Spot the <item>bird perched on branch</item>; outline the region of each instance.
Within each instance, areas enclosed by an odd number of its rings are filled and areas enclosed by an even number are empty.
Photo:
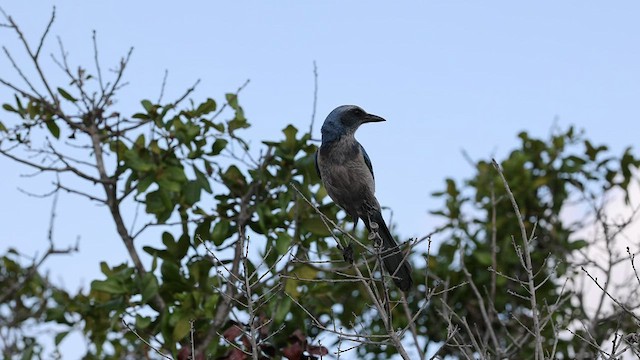
[[[364,123],[386,121],[383,118],[366,112],[358,106],[344,105],[336,108],[328,115],[321,129],[322,137],[322,143],[316,155],[316,169],[331,199],[343,209],[353,218],[355,225],[361,218],[370,233],[378,233],[381,240],[381,253],[385,267],[392,277],[396,285],[403,291],[407,291],[412,287],[411,268],[390,232],[381,214],[381,208],[374,194],[375,190],[374,176],[371,162],[363,146],[355,139],[354,135],[359,126]]]

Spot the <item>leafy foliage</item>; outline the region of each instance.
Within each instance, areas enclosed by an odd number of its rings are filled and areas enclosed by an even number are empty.
[[[315,359],[356,343],[359,357],[386,359],[397,353],[409,358],[403,348],[389,339],[401,335],[405,344],[413,340],[421,358],[440,345],[439,356],[494,358],[532,358],[540,341],[547,358],[570,358],[578,352],[592,359],[601,351],[582,339],[589,338],[598,346],[618,331],[631,335],[635,330],[633,320],[620,321],[620,314],[633,315],[630,310],[590,315],[584,309],[584,293],[564,287],[567,280],[576,283],[575,254],[585,254],[596,242],[574,236],[588,221],[608,226],[601,216],[569,224],[561,214],[571,205],[591,205],[612,192],[621,191],[629,203],[633,172],[640,162],[628,148],[619,156],[611,156],[606,146],[595,145],[571,127],[545,140],[519,133],[521,144],[499,163],[521,211],[517,215],[492,161],[476,161],[474,176],[462,182],[446,178],[444,190],[434,193],[444,204],[431,213],[446,223],[433,237],[443,240],[436,251],[421,249],[422,258],[412,257],[416,289],[406,294],[380,284],[381,272],[374,264],[375,252],[358,246],[356,265],[344,262],[348,241],[329,223],[344,223],[343,213],[328,199],[314,168],[315,143],[291,124],[284,127],[280,137],[249,146],[245,131],[250,125],[237,92],[226,94],[223,101],[212,99],[184,104],[192,89],[174,102],[143,100],[135,113],[123,116],[114,104],[129,57],[122,58],[112,80],[105,83],[99,70],[71,69],[64,52],[60,63],[70,82],[64,85],[52,84],[40,70],[40,89],[20,87],[0,79],[15,95],[2,106],[13,122],[0,123],[0,153],[42,173],[55,175],[54,193],[66,191],[100,204],[117,228],[113,243],[123,243],[132,262],[99,265],[103,276],[92,281],[89,289],[73,294],[50,283],[37,267],[50,255],[71,252],[51,248],[41,260],[26,266],[13,248],[0,258],[0,315],[5,357],[42,358],[48,355],[27,328],[31,325],[55,325],[54,344],[59,345],[71,331],[81,331],[90,344],[84,358],[151,358],[159,352],[171,358],[264,359]],[[122,211],[140,204],[145,211],[144,224],[132,230]],[[164,229],[153,245],[140,248],[136,243],[152,226]],[[588,330],[574,328],[570,336],[558,336],[559,329],[570,329],[575,321],[594,325]],[[33,65],[40,69],[40,51],[25,47]],[[86,157],[78,161],[68,149],[86,149]],[[364,233],[356,229],[355,241],[370,244]],[[540,320],[540,338],[532,339],[532,328]],[[10,17],[7,24],[28,44]],[[527,239],[519,239],[521,218]],[[522,284],[534,282],[535,292]],[[532,268],[523,261],[529,254]],[[317,344],[321,335],[329,343]],[[76,186],[81,180],[92,186]]]
[[[561,213],[568,208],[581,205],[589,210],[592,200],[607,197],[612,190],[621,190],[628,202],[632,174],[630,169],[640,166],[640,159],[635,158],[627,148],[620,157],[611,156],[604,145],[594,147],[590,141],[571,127],[563,132],[558,132],[546,141],[534,138],[525,132],[519,134],[521,145],[499,164],[517,200],[527,234],[532,237],[530,252],[534,269],[539,272],[536,296],[542,315],[554,317],[555,326],[548,325],[542,333],[545,349],[551,349],[558,339],[557,331],[570,326],[572,321],[589,319],[570,290],[565,287],[566,279],[574,279],[572,255],[596,243],[572,236],[585,226],[584,220],[572,223]],[[430,264],[435,264],[429,270],[434,279],[451,284],[460,284],[471,280],[494,311],[486,321],[482,313],[485,307],[468,287],[457,288],[448,293],[447,301],[451,309],[477,327],[480,334],[488,334],[486,327],[489,322],[510,352],[525,358],[532,358],[534,342],[530,340],[532,322],[528,290],[521,285],[528,277],[522,264],[522,251],[519,239],[518,220],[498,174],[491,162],[482,160],[475,163],[475,175],[461,183],[447,178],[445,190],[433,193],[444,201],[443,208],[431,212],[445,220],[444,229],[448,239],[440,246],[437,254],[431,256]],[[429,339],[444,341],[448,336],[436,305],[429,314],[418,322],[426,328]],[[559,338],[555,356],[570,358],[580,342],[577,337]],[[618,326],[614,317],[600,323],[594,342],[598,344],[606,340]],[[619,329],[624,332],[633,331],[632,326]],[[465,270],[474,275],[471,279],[465,274]],[[518,340],[508,340],[510,336]]]

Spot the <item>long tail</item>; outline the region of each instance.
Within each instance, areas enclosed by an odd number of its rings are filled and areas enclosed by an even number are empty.
[[[411,267],[397,243],[392,236],[380,212],[378,211],[372,211],[370,215],[370,221],[378,224],[378,233],[382,241],[382,256],[385,267],[393,279],[396,286],[405,292],[411,288],[413,283],[411,275]],[[369,221],[363,219],[368,230],[371,232]]]

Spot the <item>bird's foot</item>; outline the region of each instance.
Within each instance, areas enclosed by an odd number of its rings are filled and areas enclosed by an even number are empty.
[[[354,263],[354,251],[353,247],[351,243],[350,243],[345,247],[340,246],[339,248],[342,252],[343,258],[346,262],[351,264]]]
[[[370,231],[368,236],[368,240],[372,241],[375,248],[376,247],[381,247],[382,245],[382,240],[378,232],[379,225],[375,222],[370,222]]]

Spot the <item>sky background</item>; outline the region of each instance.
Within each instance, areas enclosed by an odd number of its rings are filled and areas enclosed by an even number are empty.
[[[123,115],[141,111],[140,99],[158,99],[164,71],[169,70],[165,99],[177,98],[198,79],[203,80],[192,97],[197,101],[210,97],[218,100],[250,79],[239,99],[252,126],[246,133],[253,143],[281,138],[281,130],[290,123],[305,130],[309,127],[313,102],[313,61],[318,66],[318,99],[314,138],[319,138],[320,125],[326,115],[339,104],[355,104],[389,121],[367,125],[361,128],[356,136],[366,148],[376,170],[377,196],[382,205],[392,208],[397,229],[403,239],[431,232],[439,221],[427,213],[441,204],[429,194],[444,188],[445,177],[465,178],[474,172],[462,154],[463,149],[473,159],[502,158],[519,144],[516,134],[524,129],[533,135],[546,137],[554,125],[563,128],[572,125],[584,130],[592,142],[608,144],[616,153],[637,142],[640,134],[640,2],[541,1],[534,2],[492,1],[452,1],[410,2],[398,5],[377,1],[182,2],[116,1],[31,1],[3,0],[0,6],[18,22],[29,39],[36,42],[49,19],[52,5],[57,5],[57,16],[44,52],[57,53],[56,35],[62,39],[72,64],[93,68],[92,29],[97,31],[102,69],[112,68],[132,45],[135,49],[125,78],[130,84],[119,93],[117,108]],[[80,254],[52,259],[45,264],[55,282],[74,290],[88,288],[90,281],[100,277],[99,260],[113,265],[129,260],[105,209],[68,194],[60,195],[54,237],[57,246],[73,245],[79,238]],[[52,199],[37,199],[19,192],[18,187],[38,194],[50,191],[51,178],[24,178],[31,171],[0,156],[0,252],[14,246],[30,256],[45,250]],[[0,27],[0,43],[25,62],[14,33]],[[42,65],[54,82],[69,83],[47,56]],[[7,59],[0,57],[0,77],[20,82]],[[65,358],[76,358],[81,355],[73,337],[63,343]],[[12,93],[0,87],[0,102],[11,101]],[[0,120],[9,125],[15,119],[0,110]]]

